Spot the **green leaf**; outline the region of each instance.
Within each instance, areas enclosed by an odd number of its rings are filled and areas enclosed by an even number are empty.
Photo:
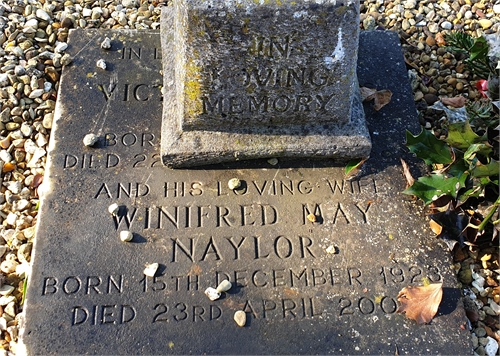
[[[404,194],[414,195],[423,200],[426,205],[428,205],[442,196],[447,195],[456,198],[459,190],[465,186],[466,174],[461,179],[454,177],[447,178],[444,174],[432,174],[429,176],[421,177],[410,187],[403,191]]]
[[[354,159],[348,162],[345,168],[345,174],[348,175],[352,170],[356,168],[363,163],[363,159],[361,158],[357,158],[359,159]]]
[[[488,51],[489,48],[485,38],[483,37],[479,37],[474,40],[474,44],[470,50],[470,61],[479,60],[483,60],[486,58]]]
[[[477,143],[482,143],[487,141],[487,139],[484,135],[482,136],[477,135],[472,129],[468,121],[463,122],[459,122],[455,123],[449,125],[448,130],[448,136],[445,141],[451,146],[460,149],[464,150],[469,148],[472,144]]]
[[[472,169],[471,174],[474,177],[484,177],[495,176],[499,175],[500,167],[499,161],[492,160],[492,161],[487,164],[482,164],[481,162],[477,161],[475,167]]]
[[[459,159],[459,154],[457,154],[457,159],[446,169],[446,173],[449,175],[459,178],[461,178],[464,174],[468,175],[470,173],[466,171],[468,171],[469,167],[464,161],[463,159]]]
[[[446,143],[438,139],[431,133],[423,128],[422,131],[418,136],[413,136],[407,129],[406,136],[407,146],[411,152],[415,154],[418,157],[424,160],[426,164],[448,164],[452,162],[450,150]]]
[[[492,152],[492,146],[486,143],[487,144],[472,144],[467,150],[464,154],[464,160],[468,162],[472,161],[476,156],[477,152],[478,153],[487,157],[490,155],[488,154]]]

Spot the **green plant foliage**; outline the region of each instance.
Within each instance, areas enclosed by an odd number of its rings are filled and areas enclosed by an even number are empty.
[[[469,34],[462,32],[453,32],[445,35],[445,40],[448,45],[447,48],[449,51],[458,52],[468,55],[468,58],[464,62],[472,72],[481,78],[486,79],[490,76],[490,74],[496,75],[494,67],[490,61],[488,55],[488,45],[486,39],[483,37],[474,38]]]
[[[482,163],[478,161],[473,169],[472,168],[471,175],[474,177],[487,177],[494,176],[499,174],[500,166],[498,161],[493,160],[486,164],[482,164]]]
[[[417,137],[407,130],[406,135],[407,146],[410,151],[430,165],[433,164],[450,164],[453,160],[448,145],[444,142],[438,139],[431,133],[423,128],[422,131]]]
[[[348,162],[345,168],[345,174],[348,175],[351,171],[359,166],[363,163],[363,159],[359,158],[360,159],[355,159]]]
[[[487,140],[486,135],[481,136],[477,135],[472,129],[469,122],[465,121],[466,122],[460,122],[454,123],[449,125],[448,130],[448,138],[444,141],[451,146],[460,149],[467,149],[471,144],[486,142]]]
[[[447,137],[442,140],[438,139],[430,132],[424,129],[417,137],[407,131],[406,136],[408,149],[433,168],[430,175],[418,178],[411,187],[402,192],[419,198],[427,205],[433,203],[433,209],[455,218],[441,221],[452,240],[458,240],[466,236],[472,243],[479,236],[487,231],[491,232],[493,239],[500,230],[500,221],[497,216],[500,205],[499,182],[500,171],[498,137],[498,116],[495,112],[491,100],[494,96],[490,94],[489,98],[470,103],[457,116],[458,110],[447,109],[442,103],[436,103],[432,108],[444,111],[447,117],[444,126],[447,130]],[[484,38],[475,38],[463,33],[455,32],[445,37],[450,50],[465,53],[468,57],[465,61],[476,74],[494,83],[495,71],[489,62],[487,42]],[[435,214],[431,218],[439,223],[441,215]],[[462,217],[469,220],[468,224]],[[493,228],[485,229],[488,225]],[[445,224],[454,225],[445,227]],[[471,229],[476,231],[471,234]]]
[[[465,174],[461,179],[454,177],[447,178],[444,174],[432,174],[429,176],[421,177],[410,187],[406,189],[403,193],[417,196],[419,198],[427,205],[431,203],[444,195],[448,195],[456,198],[459,190],[465,186],[464,182],[466,178]]]

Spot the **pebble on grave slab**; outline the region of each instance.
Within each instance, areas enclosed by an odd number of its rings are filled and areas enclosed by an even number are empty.
[[[221,294],[218,290],[211,287],[208,287],[204,292],[207,297],[212,301],[219,299]]]
[[[89,147],[94,145],[98,140],[98,137],[94,134],[86,134],[83,140],[84,145]]]
[[[223,280],[218,286],[216,290],[220,293],[229,291],[232,287],[232,283],[231,282],[227,280]]]
[[[234,315],[234,320],[238,326],[243,327],[245,326],[246,322],[246,314],[244,311],[240,310],[238,311],[236,311]]]
[[[147,263],[143,272],[144,274],[145,275],[149,277],[154,277],[155,274],[159,267],[159,264],[157,263],[150,263],[152,264]]]

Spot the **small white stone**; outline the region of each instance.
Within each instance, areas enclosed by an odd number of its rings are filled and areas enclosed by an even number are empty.
[[[108,208],[108,212],[114,216],[118,216],[117,215],[119,211],[119,205],[116,203],[112,203]]]
[[[16,224],[17,219],[17,215],[11,212],[10,212],[7,217],[6,220],[7,224],[13,226],[17,225]]]
[[[336,250],[335,246],[331,245],[328,248],[327,246],[326,252],[329,254],[336,254],[337,252],[337,248]]]
[[[51,21],[51,17],[48,13],[41,9],[37,9],[36,12],[36,17],[37,17],[42,20],[47,21]]]
[[[55,52],[58,53],[64,52],[67,49],[68,45],[67,43],[63,42],[59,42],[54,49]]]
[[[111,40],[107,37],[106,37],[101,44],[101,48],[106,49],[110,49],[111,47]]]
[[[143,272],[146,276],[150,277],[154,277],[158,268],[159,268],[159,264],[157,263],[154,263],[150,264],[146,264]]]
[[[276,158],[271,158],[266,161],[271,165],[274,166],[278,164],[278,159]]]
[[[208,287],[204,292],[207,297],[211,300],[213,301],[218,299],[219,298],[221,294],[217,291],[218,290],[211,287]]]
[[[489,305],[492,310],[493,310],[496,315],[500,315],[500,306],[491,299],[489,299]]]
[[[246,314],[244,311],[240,310],[238,311],[236,311],[234,315],[234,320],[238,326],[243,327],[245,326],[246,322]]]
[[[443,29],[450,30],[453,28],[453,24],[452,23],[448,21],[443,21],[445,22],[441,23],[441,26]]]
[[[94,134],[88,134],[84,137],[83,142],[85,146],[92,146],[98,141],[98,137]]]
[[[493,5],[493,12],[497,14],[500,14],[500,3]]]
[[[231,282],[227,280],[223,280],[218,286],[216,290],[220,293],[229,291],[232,287],[232,283]]]
[[[90,17],[92,14],[92,9],[88,8],[84,8],[82,11],[82,16],[85,17]]]
[[[484,348],[485,348],[486,354],[489,356],[495,356],[498,350],[499,346],[497,341],[493,338],[489,336],[487,337],[488,341]]]
[[[106,63],[103,59],[99,59],[96,63],[96,66],[101,69],[104,70],[106,70]]]
[[[126,242],[128,242],[132,240],[133,238],[133,233],[129,231],[121,231],[120,233],[120,237],[121,241]]]
[[[37,89],[33,90],[29,95],[29,98],[32,99],[40,97],[44,92],[44,89]]]
[[[37,29],[38,27],[38,20],[35,18],[33,18],[25,22],[24,27],[25,28],[32,28]]]
[[[236,178],[233,178],[228,181],[228,185],[229,189],[234,190],[234,189],[238,189],[241,185],[241,183],[240,179]]]

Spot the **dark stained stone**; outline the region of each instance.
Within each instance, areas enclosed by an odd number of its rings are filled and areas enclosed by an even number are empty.
[[[185,167],[248,159],[278,157],[327,157],[346,162],[353,158],[367,158],[370,151],[370,139],[359,97],[355,66],[357,55],[359,31],[359,2],[327,0],[319,2],[300,1],[257,1],[249,0],[205,1],[180,0],[162,10],[162,37],[164,80],[164,104],[162,134],[162,156],[164,164],[170,167]]]
[[[446,246],[431,233],[421,207],[401,192],[405,186],[399,160],[404,157],[416,176],[420,170],[403,145],[405,128],[417,133],[416,115],[397,35],[384,32],[361,33],[357,74],[362,85],[393,91],[393,101],[377,113],[366,103],[365,108],[374,149],[358,176],[346,181],[342,168],[329,160],[280,160],[276,167],[263,160],[230,163],[193,169],[170,170],[160,162],[161,101],[158,87],[161,83],[160,36],[157,31],[70,31],[68,52],[75,60],[63,70],[50,148],[26,304],[22,340],[29,354],[462,354],[472,353],[459,288]],[[438,314],[429,325],[419,325],[396,312],[398,291],[409,285],[420,285],[426,281],[443,283],[444,295]],[[211,302],[203,292],[228,277],[234,286],[219,299]],[[95,147],[85,147],[81,139],[90,132],[100,136]],[[240,328],[232,318],[237,310],[246,311],[246,326]],[[145,277],[143,273],[146,264],[160,263],[155,277]],[[240,189],[232,192],[226,184],[233,177],[243,181]],[[119,232],[128,229],[135,235],[131,242],[121,242]],[[112,41],[111,51],[102,50],[99,45],[107,35]],[[120,206],[117,218],[107,211],[112,202]],[[106,61],[109,70],[101,71],[95,64],[101,58]],[[317,222],[311,224],[306,215],[317,214]]]

